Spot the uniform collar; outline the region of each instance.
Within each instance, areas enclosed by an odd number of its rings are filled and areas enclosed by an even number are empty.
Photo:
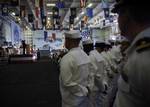
[[[70,51],[77,50],[81,50],[81,48],[80,47],[76,47],[71,49],[70,50]]]
[[[146,29],[139,33],[135,38],[128,49],[126,50],[126,54],[130,54],[135,48],[136,46],[135,45],[137,41],[145,37],[146,37],[150,38],[150,27]]]

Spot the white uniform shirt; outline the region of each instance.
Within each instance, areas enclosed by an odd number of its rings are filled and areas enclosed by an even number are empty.
[[[118,62],[122,59],[122,55],[120,49],[120,45],[116,45],[118,46],[113,46],[111,50],[110,50],[114,60],[117,62]]]
[[[104,84],[106,84],[105,75],[106,77],[105,71],[105,67],[106,65],[104,59],[100,53],[96,50],[94,50],[90,52],[89,56],[91,60],[91,61],[94,66],[96,70],[96,73],[95,71],[93,75],[95,76],[93,77],[99,78],[99,83],[100,83],[98,88],[102,91],[104,91],[104,87],[105,89]],[[95,87],[97,86],[94,86],[94,90],[99,90]],[[101,83],[101,87],[100,85]]]
[[[150,58],[150,28],[147,29],[143,31],[144,32],[139,33],[130,46],[127,51],[128,60],[126,62],[122,72],[121,71],[121,76],[118,82],[118,87],[119,89],[117,93],[116,99],[114,105],[114,107],[149,107],[150,105]],[[138,52],[138,48],[139,48],[137,45],[138,41],[143,39],[144,38],[149,39],[149,43],[146,43],[146,48],[141,47],[139,47],[144,49],[140,52]]]
[[[112,65],[110,56],[109,55],[107,52],[104,51],[100,54],[102,55],[104,59],[106,64],[105,69],[108,75],[112,75],[113,77],[113,72],[111,68]]]
[[[71,105],[69,106],[63,106],[66,107],[70,107],[78,105],[77,103],[80,102],[78,98],[80,97],[87,96],[88,92],[87,87],[89,83],[89,79],[90,67],[92,66],[89,58],[85,52],[80,48],[78,47],[79,48],[74,48],[69,51],[61,60],[60,65],[60,89],[62,97],[62,101],[66,103],[67,105]]]

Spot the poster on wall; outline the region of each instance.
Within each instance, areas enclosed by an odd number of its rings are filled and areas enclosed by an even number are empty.
[[[11,23],[4,21],[3,24],[3,34],[6,40],[6,42],[11,42]]]
[[[63,33],[65,32],[51,31],[50,30],[45,32],[47,32],[46,39],[46,41],[44,41],[44,31],[40,30],[36,30],[38,31],[34,31],[33,36],[33,43],[36,47],[37,48],[41,49],[41,50],[46,48],[43,48],[43,46],[50,47],[46,49],[62,49],[63,47],[64,42],[63,39]]]
[[[2,31],[3,29],[3,22],[0,18],[0,37],[4,36],[3,35]]]
[[[16,23],[12,22],[11,26],[12,24],[12,40],[14,43],[18,43],[21,42],[22,39],[21,34],[21,30],[20,25],[19,27]]]
[[[0,47],[2,45],[5,40],[4,36],[3,35],[3,22],[0,18]]]

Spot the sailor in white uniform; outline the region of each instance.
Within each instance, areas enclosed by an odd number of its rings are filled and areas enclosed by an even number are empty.
[[[89,78],[90,68],[92,65],[89,58],[85,52],[79,47],[79,45],[81,38],[80,33],[76,31],[70,31],[65,33],[65,47],[70,51],[61,59],[60,66],[60,88],[62,99],[62,107],[92,107],[90,103],[90,101],[88,97],[89,92],[88,90],[89,82]]]

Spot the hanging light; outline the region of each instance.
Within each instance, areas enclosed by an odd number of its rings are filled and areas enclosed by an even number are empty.
[[[89,7],[87,8],[92,7],[93,4],[91,3],[90,4],[89,3],[87,7]]]

